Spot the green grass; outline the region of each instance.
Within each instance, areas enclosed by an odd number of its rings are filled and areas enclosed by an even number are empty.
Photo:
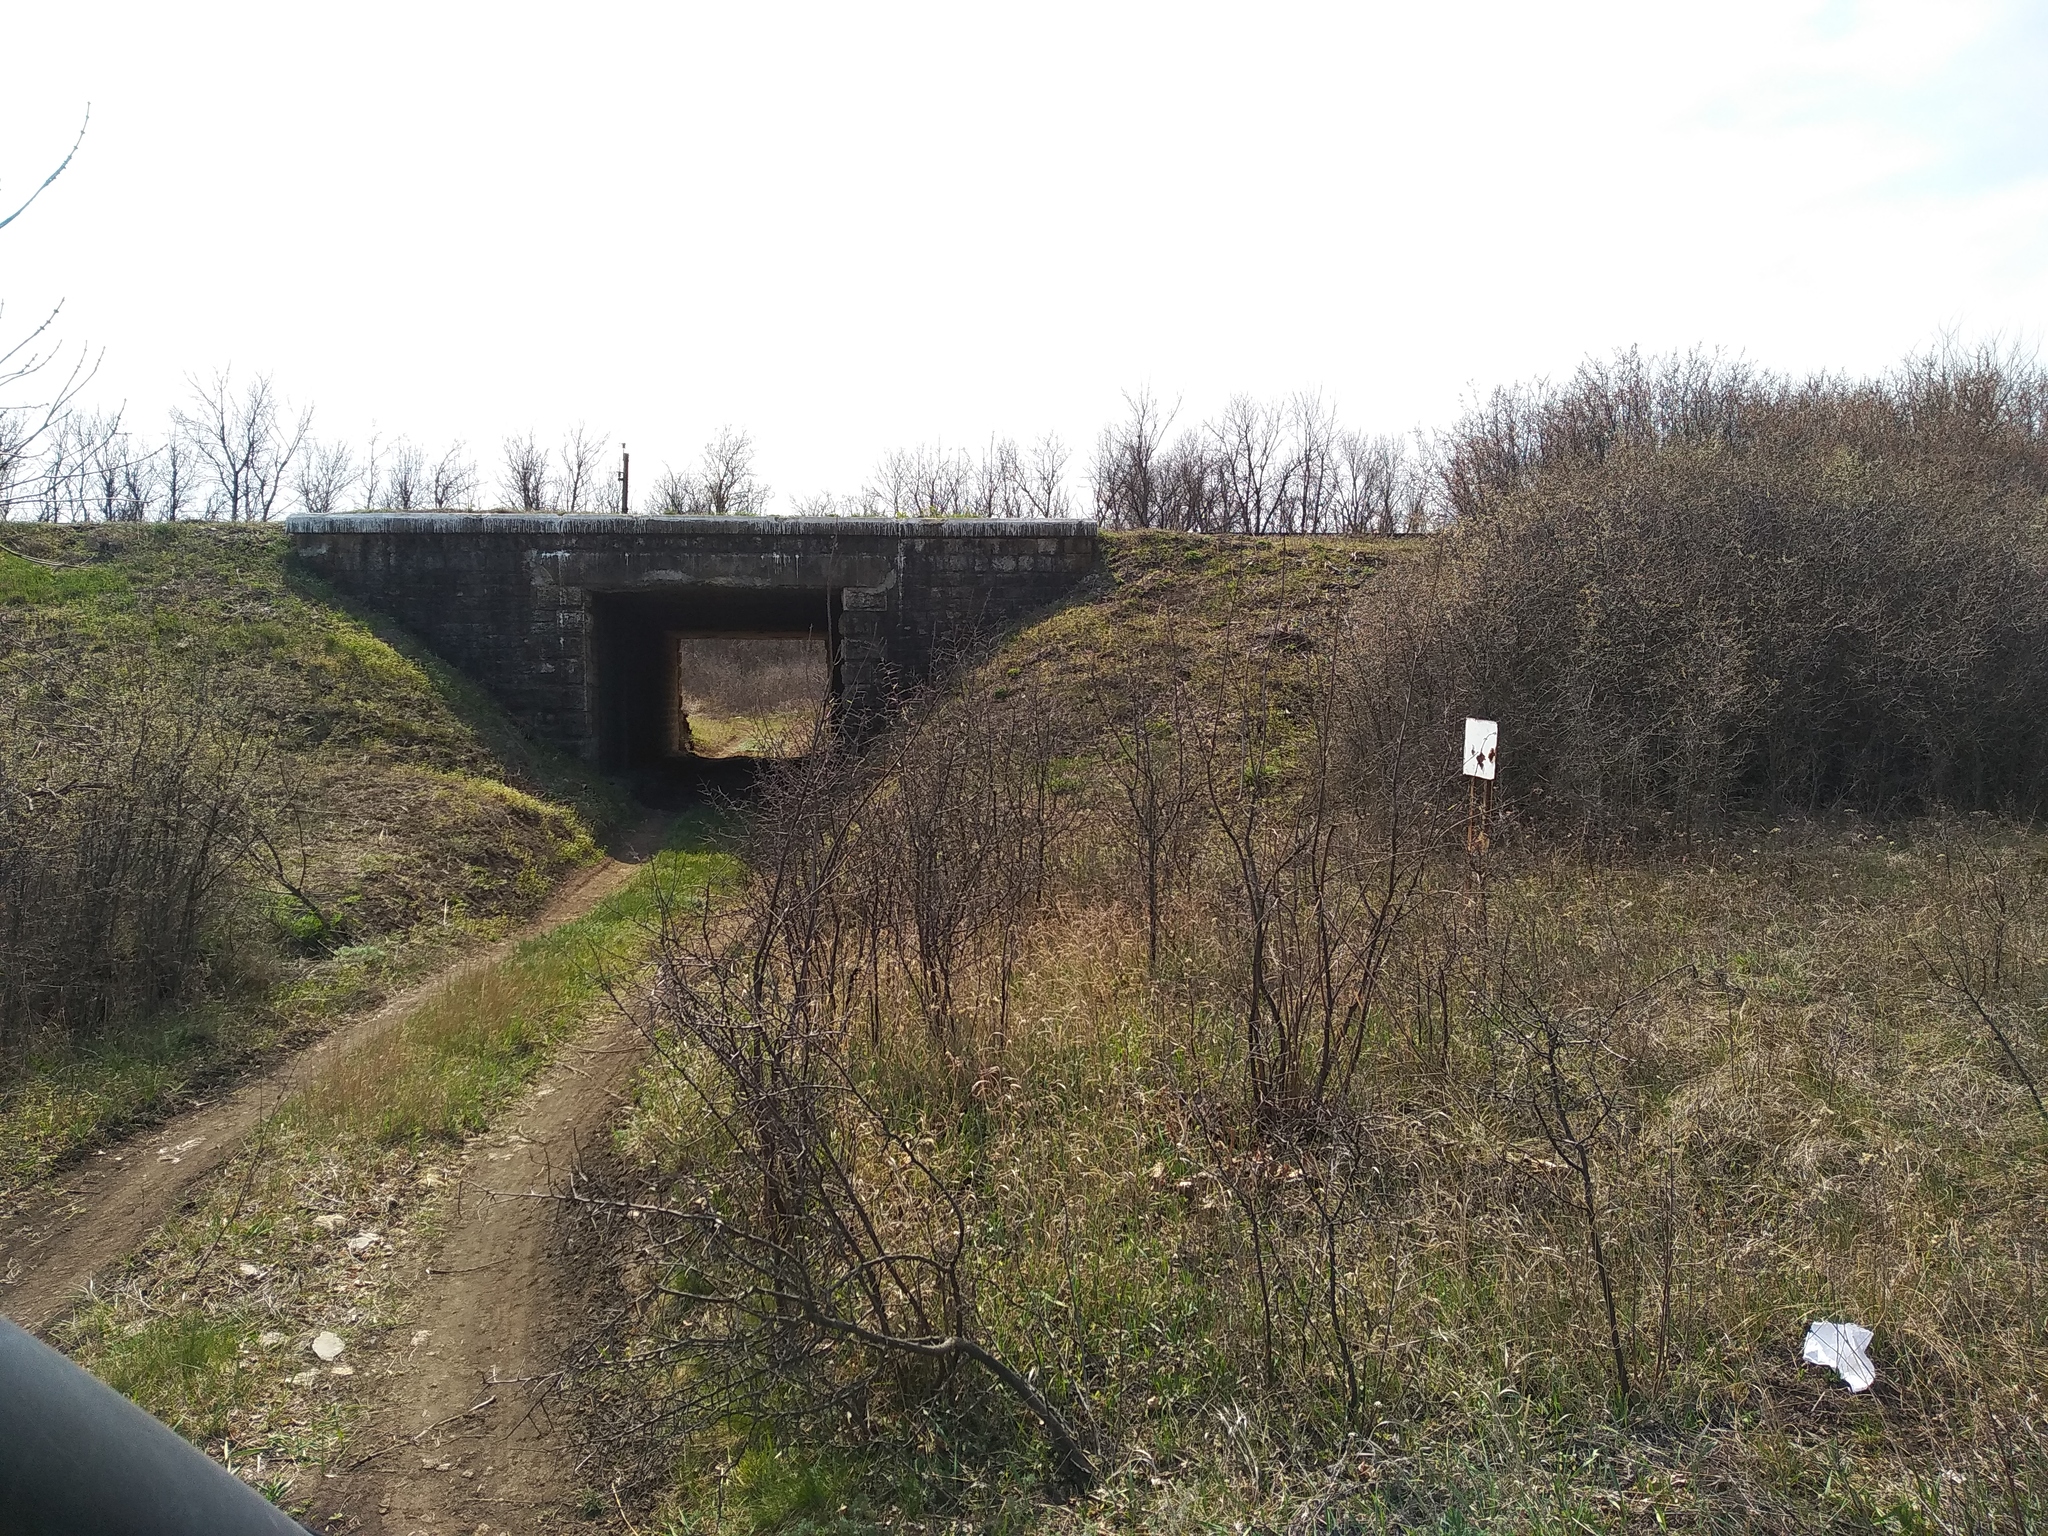
[[[200,1440],[217,1437],[227,1429],[229,1411],[238,1398],[243,1370],[242,1352],[253,1330],[240,1318],[179,1310],[154,1316],[111,1332],[95,1353],[94,1368],[101,1379],[189,1438]]]
[[[62,605],[89,601],[103,603],[115,594],[127,594],[131,587],[124,573],[104,568],[94,569],[51,568],[22,556],[0,543],[0,605],[21,607]]]
[[[126,1128],[162,1116],[214,1079],[275,1045],[304,1037],[532,914],[565,873],[596,856],[593,838],[623,824],[629,804],[618,788],[586,767],[528,743],[482,693],[385,619],[352,606],[293,568],[281,528],[210,525],[10,527],[0,542],[0,730],[17,732],[23,759],[76,725],[84,736],[143,679],[200,700],[221,719],[248,723],[265,748],[254,784],[293,876],[334,924],[328,931],[255,864],[184,995],[155,1013],[111,1020],[94,1034],[33,1040],[0,1064],[0,1190],[15,1189]]]
[[[128,1124],[144,1118],[194,1081],[195,1068],[222,1052],[218,1036],[227,1010],[205,1006],[168,1012],[78,1049],[59,1051],[20,1070],[15,1084],[0,1105],[0,1190],[19,1189]]]
[[[585,916],[519,943],[505,959],[454,978],[390,1030],[342,1058],[302,1091],[285,1113],[317,1134],[352,1134],[389,1146],[428,1138],[452,1141],[483,1128],[501,1105],[547,1060],[552,1047],[606,997],[606,988],[630,985],[650,946],[661,906],[696,902],[737,876],[737,864],[717,846],[718,825],[709,813],[698,813],[680,822],[667,847],[626,885]]]

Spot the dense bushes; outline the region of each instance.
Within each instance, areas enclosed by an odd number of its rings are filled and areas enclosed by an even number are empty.
[[[1444,731],[1464,712],[1502,720],[1505,786],[1531,810],[1606,829],[1694,820],[1727,803],[1908,809],[1933,803],[2032,810],[2041,802],[2042,705],[2048,701],[2048,376],[1984,355],[1925,359],[1878,383],[1789,382],[1697,359],[1585,369],[1567,390],[1498,395],[1446,445],[1444,493],[1459,515],[1430,555],[1400,568],[1365,601],[1365,700],[1421,679]]]
[[[263,752],[248,732],[223,722],[200,698],[178,684],[118,675],[75,684],[16,687],[0,722],[0,1061],[17,1056],[43,1035],[76,1036],[174,997],[193,984],[226,922],[236,880],[255,835],[249,788]]]

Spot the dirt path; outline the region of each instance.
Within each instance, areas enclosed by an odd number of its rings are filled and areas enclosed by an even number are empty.
[[[668,817],[646,820],[623,839],[616,854],[571,878],[526,929],[405,990],[374,1012],[347,1022],[212,1101],[203,1103],[148,1131],[135,1134],[61,1173],[0,1222],[0,1311],[30,1331],[46,1330],[100,1270],[132,1253],[265,1117],[325,1063],[389,1028],[449,981],[500,960],[521,938],[582,916],[625,883],[639,863],[658,848]]]
[[[598,1530],[575,1505],[578,1486],[571,1454],[547,1412],[549,1377],[569,1340],[569,1319],[559,1301],[576,1290],[556,1244],[557,1207],[527,1197],[557,1190],[582,1145],[603,1134],[642,1050],[642,1037],[630,1021],[608,1014],[565,1047],[505,1123],[471,1151],[455,1219],[431,1262],[408,1329],[395,1330],[388,1353],[365,1362],[377,1378],[371,1419],[353,1438],[359,1450],[315,1492],[313,1508],[321,1528],[385,1536],[519,1536],[569,1527]]]

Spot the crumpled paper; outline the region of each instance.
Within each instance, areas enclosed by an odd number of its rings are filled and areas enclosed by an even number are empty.
[[[1811,1322],[1804,1340],[1802,1355],[1804,1362],[1830,1368],[1839,1374],[1853,1394],[1873,1386],[1877,1373],[1867,1351],[1873,1336],[1870,1330],[1854,1323],[1824,1320]]]

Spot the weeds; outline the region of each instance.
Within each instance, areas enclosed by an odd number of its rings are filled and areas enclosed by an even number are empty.
[[[651,1077],[628,1137],[611,1238],[637,1298],[600,1390],[602,1421],[646,1432],[623,1476],[679,1525],[744,1526],[756,1510],[733,1491],[733,1464],[831,1468],[829,1498],[883,1524],[922,1520],[1349,1528],[1808,1528],[1830,1522],[1964,1531],[2034,1519],[2048,1474],[2038,1418],[2041,1165],[2033,1100],[1979,1017],[1922,963],[1957,955],[2030,1070],[2038,927],[2011,890],[2002,921],[1929,824],[1730,819],[1663,846],[1546,847],[1514,806],[1491,858],[1482,933],[1455,835],[1455,734],[1434,735],[1424,646],[1372,666],[1416,685],[1362,718],[1345,694],[1368,664],[1350,652],[1329,705],[1318,680],[1329,653],[1252,605],[1214,595],[1226,572],[1279,584],[1220,543],[1186,579],[1168,539],[1114,546],[1171,630],[1171,648],[1107,670],[1122,589],[1047,621],[915,721],[879,766],[818,789],[809,821],[770,801],[756,830],[757,869],[827,891],[815,1025],[788,1034],[795,985],[777,983],[769,1024],[713,982],[738,951],[691,950],[702,1015],[761,1032],[712,1050],[674,1019],[671,1069]],[[797,1039],[814,1041],[812,1087],[766,1092],[777,1111],[884,1128],[833,1143],[835,1163],[879,1210],[880,1249],[914,1264],[930,1316],[959,1316],[1066,1417],[1099,1471],[1086,1504],[1049,1507],[1032,1416],[993,1381],[892,1370],[864,1348],[771,1349],[780,1321],[760,1290],[753,1334],[711,1321],[739,1296],[704,1232],[707,1212],[757,1233],[769,1180],[732,1073],[789,1061]],[[1032,691],[1058,719],[1056,807],[1002,926],[965,927],[954,1017],[1008,1019],[935,1037],[920,976],[891,955],[903,889],[878,878],[897,851],[868,841],[905,774],[953,760],[921,734]],[[1878,1389],[1855,1399],[1797,1362],[1806,1322],[1852,1316],[1877,1330]],[[1184,752],[1192,802],[1173,853],[1146,872],[1136,727],[1144,721],[1164,794]],[[2011,883],[2039,856],[2031,831],[1986,821],[1978,834]],[[1260,1038],[1249,1032],[1253,940],[1264,924]],[[724,920],[752,933],[765,883]],[[907,1289],[891,1281],[884,1310],[915,1320]]]
[[[397,1024],[332,1064],[296,1095],[286,1115],[324,1136],[346,1133],[389,1146],[424,1140],[457,1141],[487,1124],[493,1112],[547,1060],[550,1050],[596,1003],[624,985],[645,954],[660,910],[700,903],[706,889],[732,877],[729,856],[701,849],[676,849],[659,854],[652,869],[583,917],[520,942],[503,961],[459,973]],[[694,825],[681,835],[695,840],[702,832]]]
[[[592,780],[524,744],[479,694],[380,621],[352,614],[288,572],[278,530],[154,526],[15,527],[0,560],[0,1178],[38,1173],[124,1126],[161,1114],[181,1094],[253,1053],[378,999],[390,988],[531,911],[561,875],[596,852],[578,813],[500,780],[578,800],[599,823],[617,816],[619,803]]]

